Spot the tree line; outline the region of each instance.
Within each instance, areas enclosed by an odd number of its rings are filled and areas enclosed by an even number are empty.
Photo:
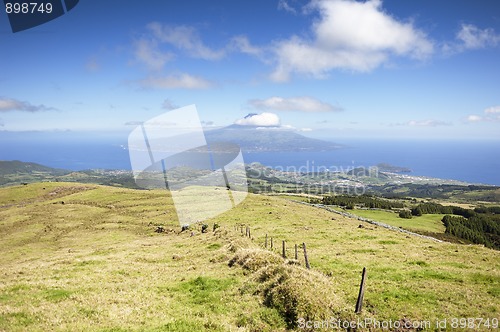
[[[411,214],[414,216],[420,216],[424,214],[448,214],[459,215],[468,218],[474,215],[476,211],[456,206],[446,206],[436,203],[428,202],[424,202],[426,203],[421,203],[411,209]]]
[[[424,214],[446,214],[441,220],[446,228],[445,233],[450,234],[459,238],[478,244],[482,244],[489,248],[500,249],[500,207],[478,207],[473,210],[455,206],[445,206],[437,203],[427,202],[421,203],[411,209],[411,216],[420,216]],[[400,214],[401,217],[407,217]]]
[[[404,204],[400,202],[396,202],[371,196],[365,195],[352,196],[346,195],[332,195],[323,197],[320,202],[325,205],[335,205],[347,208],[348,209],[352,209],[356,206],[361,206],[367,208],[384,209],[388,210],[395,209],[399,209],[404,207]]]
[[[482,244],[490,248],[500,250],[500,216],[489,214],[478,214],[469,218],[465,218],[460,216],[455,216],[447,215],[443,217],[442,221],[446,228],[445,233],[450,234],[477,244]]]

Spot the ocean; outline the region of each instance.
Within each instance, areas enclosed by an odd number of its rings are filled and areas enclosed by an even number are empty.
[[[284,168],[288,166],[300,167],[304,170],[312,171],[324,169],[341,170],[362,166],[367,167],[383,163],[411,169],[410,175],[415,175],[485,184],[500,185],[500,141],[408,141],[366,140],[337,141],[336,142],[345,145],[343,149],[325,152],[293,152],[271,153],[249,153],[245,155],[245,162],[257,161],[268,166]]]
[[[360,166],[371,166],[382,162],[412,169],[411,175],[415,175],[463,181],[473,183],[500,185],[500,141],[469,140],[453,141],[410,140],[402,141],[374,140],[333,140],[346,147],[337,150],[325,152],[270,152],[244,153],[245,163],[258,162],[268,166],[309,172],[326,169],[333,170],[344,170]],[[96,169],[131,169],[126,140],[122,138],[86,135],[86,136],[71,135],[67,138],[61,139],[61,134],[50,137],[40,136],[36,139],[26,136],[0,135],[0,160],[18,160],[28,162],[34,162],[51,167],[73,170]]]

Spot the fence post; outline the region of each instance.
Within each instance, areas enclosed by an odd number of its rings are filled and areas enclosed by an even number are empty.
[[[295,244],[295,260],[298,260],[298,246],[299,245]]]
[[[365,285],[366,275],[366,267],[363,268],[363,269],[361,282],[359,291],[358,298],[356,304],[355,313],[361,313],[362,309],[362,305],[364,294]]]
[[[287,259],[286,258],[286,244],[284,240],[282,242],[282,254],[283,258]]]
[[[309,264],[307,252],[306,248],[306,244],[304,242],[303,245],[304,255],[306,267],[308,269],[310,269],[310,265]]]
[[[248,236],[251,240],[251,231],[249,225],[248,228]]]
[[[273,239],[271,236],[270,241],[270,248],[272,251],[273,247]]]
[[[265,248],[267,248],[268,244],[268,236],[266,233],[265,238]]]

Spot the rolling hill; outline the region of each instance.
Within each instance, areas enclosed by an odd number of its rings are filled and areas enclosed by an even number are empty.
[[[36,183],[0,189],[0,265],[2,276],[0,287],[0,330],[13,331],[79,330],[102,331],[271,331],[300,330],[300,318],[326,320],[332,318],[348,321],[371,319],[380,321],[407,322],[431,321],[467,317],[498,318],[500,305],[500,253],[482,246],[453,244],[424,239],[366,224],[320,209],[282,198],[250,194],[241,205],[207,222],[210,232],[201,233],[199,225],[186,232],[181,232],[168,191],[137,190],[78,183]],[[353,314],[363,267],[368,269],[362,314]],[[306,243],[311,270],[304,268],[304,258],[294,259],[294,244]],[[265,248],[266,233],[274,242],[274,249]],[[286,243],[286,260],[281,259],[282,241]],[[251,238],[244,236],[246,225],[251,230]],[[159,225],[165,231],[156,233]]]

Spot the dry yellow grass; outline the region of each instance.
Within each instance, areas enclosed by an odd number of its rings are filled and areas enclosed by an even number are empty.
[[[222,228],[203,235],[196,226],[194,237],[189,232],[177,233],[180,229],[169,195],[162,191],[144,191],[75,184],[44,183],[0,190],[0,274],[0,331],[66,331],[71,330],[114,331],[277,331],[292,327],[298,316],[323,317],[328,312],[337,317],[352,318],[362,268],[367,266],[368,276],[363,317],[399,320],[405,317],[412,320],[458,317],[498,318],[500,305],[500,257],[498,252],[483,247],[433,242],[371,226],[358,228],[360,222],[276,197],[250,195],[240,206],[206,222],[211,226],[216,221]],[[251,251],[263,246],[266,233],[275,240],[274,253],[280,253],[282,239],[288,244],[287,255],[291,258],[293,244],[306,242],[313,272],[300,267],[280,263],[280,257],[262,260],[269,264],[253,272],[227,263],[236,255],[245,256],[244,247]],[[237,223],[251,226],[253,240],[249,240],[233,229]],[[154,234],[157,224],[172,232]],[[322,290],[307,288],[309,284],[323,285]],[[317,306],[327,308],[322,314],[314,314]],[[293,305],[295,300],[305,305]]]

